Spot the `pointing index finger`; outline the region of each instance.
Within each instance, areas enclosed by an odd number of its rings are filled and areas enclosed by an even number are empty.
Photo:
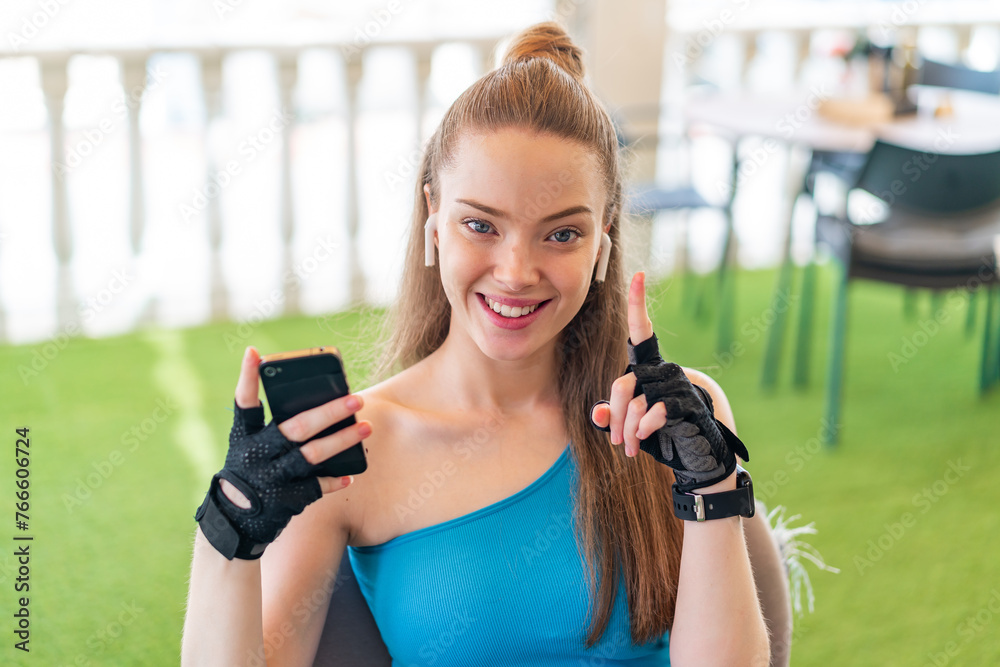
[[[630,339],[633,345],[637,345],[653,335],[653,327],[647,311],[645,297],[645,273],[641,271],[634,274],[630,287],[628,302],[628,322]]]

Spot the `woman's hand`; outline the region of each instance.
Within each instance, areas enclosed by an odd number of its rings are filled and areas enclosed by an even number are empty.
[[[324,494],[345,488],[353,479],[349,476],[339,478],[319,477],[314,473],[314,465],[352,446],[371,434],[369,422],[359,422],[330,435],[301,446],[299,444],[331,425],[358,411],[362,403],[360,397],[349,395],[304,412],[278,425],[272,422],[265,427],[263,409],[257,396],[259,356],[253,348],[248,348],[244,357],[235,397],[234,419],[225,466],[213,478],[210,489],[196,516],[206,537],[218,551],[228,558],[257,559],[268,544],[274,540],[292,518]]]
[[[351,394],[303,412],[277,425],[279,432],[292,442],[303,442],[317,433],[355,413],[363,407],[363,397]],[[356,423],[333,434],[307,443],[300,448],[303,457],[311,464],[317,464],[347,449],[370,435],[372,431],[370,422],[361,420]],[[236,407],[247,409],[260,406],[258,394],[260,357],[255,348],[249,346],[245,353],[235,393]],[[339,478],[327,477],[317,477],[323,494],[339,490],[349,485],[353,480],[353,476]],[[227,496],[242,507],[249,507],[248,500],[234,487],[223,479],[222,487]]]
[[[597,427],[610,431],[612,444],[625,444],[627,456],[635,456],[640,449],[674,469],[678,488],[685,492],[724,480],[735,470],[737,453],[745,460],[750,459],[743,443],[714,417],[712,402],[708,392],[690,382],[679,365],[665,362],[660,355],[645,302],[644,274],[640,272],[633,277],[629,294],[628,318],[629,328],[628,354],[630,363],[625,374],[613,383],[610,402],[600,401],[592,408],[591,419]]]
[[[592,411],[592,420],[599,428],[610,428],[611,444],[618,445],[624,443],[627,456],[633,457],[640,451],[640,442],[666,424],[666,406],[659,401],[648,411],[645,395],[635,396],[636,376],[630,372],[617,379],[612,385],[610,403],[602,402],[595,405]],[[638,272],[633,277],[630,288],[628,302],[629,342],[641,342],[651,338],[654,332],[645,301],[644,272]]]

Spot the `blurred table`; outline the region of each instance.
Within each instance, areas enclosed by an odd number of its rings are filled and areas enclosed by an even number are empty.
[[[819,115],[819,102],[834,95],[821,87],[799,92],[766,94],[740,91],[726,92],[692,92],[684,102],[684,115],[688,124],[703,126],[735,141],[750,135],[774,139],[787,144],[799,144],[814,150],[867,152],[878,138],[901,145],[934,152],[973,153],[989,152],[1000,148],[1000,96],[914,85],[911,92],[916,95],[919,107],[917,114],[899,117],[887,122],[851,125],[836,122]],[[950,98],[953,114],[936,118],[932,111],[945,94]]]
[[[918,107],[917,113],[882,121],[854,124],[837,122],[819,113],[820,102],[836,97],[832,91],[818,85],[810,90],[787,93],[758,93],[743,91],[692,91],[684,101],[684,117],[690,129],[705,129],[733,143],[733,181],[730,193],[730,203],[735,199],[744,172],[740,167],[749,162],[756,163],[751,173],[765,160],[782,148],[788,152],[783,258],[771,310],[777,314],[768,334],[762,385],[768,387],[775,385],[786,311],[777,302],[781,295],[790,293],[792,280],[791,239],[792,220],[795,203],[804,189],[804,181],[812,153],[816,151],[865,154],[869,151],[877,139],[927,152],[963,154],[985,153],[1000,149],[1000,96],[968,91],[912,85],[910,91]],[[739,158],[739,141],[747,137],[763,138],[763,144],[743,158]],[[720,327],[719,351],[726,353],[734,343],[732,326]],[[946,96],[952,111],[948,115],[935,116],[934,111]],[[804,280],[815,280],[811,261]],[[808,378],[796,376],[796,384],[805,385]],[[737,241],[727,239],[727,247]]]

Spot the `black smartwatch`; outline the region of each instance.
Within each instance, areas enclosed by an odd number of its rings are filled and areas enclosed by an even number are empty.
[[[753,517],[755,510],[752,481],[749,473],[737,464],[736,469],[737,489],[710,494],[685,493],[680,492],[675,483],[672,490],[675,516],[683,520],[702,522],[708,520],[726,518],[736,516]]]

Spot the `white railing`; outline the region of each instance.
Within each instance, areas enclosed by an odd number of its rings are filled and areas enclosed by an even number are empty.
[[[266,52],[273,61],[280,108],[290,119],[273,127],[280,150],[279,212],[283,276],[292,269],[297,216],[292,197],[293,167],[290,138],[299,123],[293,99],[303,53],[319,49],[338,55],[344,70],[343,121],[347,129],[344,154],[345,180],[346,249],[349,303],[363,302],[367,292],[364,268],[360,261],[358,153],[355,141],[359,119],[358,94],[365,77],[364,64],[370,51],[383,48],[402,49],[412,59],[416,104],[412,114],[418,145],[425,137],[423,118],[428,107],[433,54],[441,45],[464,42],[478,54],[480,73],[490,67],[494,50],[502,35],[471,39],[330,42],[289,44],[253,43],[211,45],[161,44],[139,49],[97,49],[0,51],[0,58],[29,58],[38,65],[39,80],[49,118],[50,163],[53,167],[67,162],[67,144],[63,118],[69,79],[66,68],[78,56],[111,56],[118,61],[122,87],[133,103],[127,104],[128,223],[130,248],[137,257],[148,231],[147,178],[143,165],[143,138],[138,125],[150,58],[160,53],[186,53],[198,58],[206,116],[206,129],[220,119],[226,59],[234,54],[250,51]],[[953,30],[960,54],[967,51],[980,31],[1000,33],[1000,2],[913,0],[901,3],[725,0],[714,3],[670,3],[668,13],[664,99],[670,104],[683,99],[683,90],[719,37],[738,38],[743,43],[740,81],[745,78],[749,65],[758,57],[757,40],[764,33],[782,33],[797,42],[795,78],[811,55],[815,36],[824,31],[874,29],[893,41],[902,30],[918,37],[921,30]],[[51,168],[51,240],[56,267],[57,330],[73,333],[81,312],[71,269],[74,258],[72,224],[66,177]],[[224,228],[220,197],[207,196],[203,213],[209,232],[211,317],[231,317],[231,291],[223,278],[222,255]],[[219,189],[218,177],[228,169],[222,155],[214,155],[206,138],[204,193]],[[299,282],[284,281],[278,312],[300,312]],[[4,314],[0,307],[0,340],[5,339]]]
[[[910,41],[920,44],[921,33],[931,30],[943,30],[954,34],[956,56],[967,57],[975,33],[992,34],[994,53],[993,62],[979,62],[985,70],[996,66],[996,39],[1000,26],[1000,3],[989,0],[902,0],[898,2],[880,2],[869,0],[822,1],[816,0],[709,0],[705,2],[673,2],[668,5],[668,20],[671,36],[667,58],[675,72],[682,72],[687,78],[696,71],[704,55],[714,47],[718,38],[723,36],[737,39],[742,47],[740,81],[745,80],[748,69],[757,57],[760,36],[781,33],[793,41],[795,54],[793,78],[800,76],[802,65],[810,59],[815,38],[819,33],[841,30],[856,32],[866,31],[874,42],[886,44]]]
[[[428,105],[433,53],[443,44],[465,43],[479,55],[479,72],[487,70],[500,36],[459,40],[384,40],[376,42],[302,43],[294,46],[270,44],[246,44],[205,47],[165,44],[139,49],[20,50],[16,53],[0,53],[0,57],[32,58],[37,64],[39,81],[48,115],[49,156],[51,183],[51,238],[57,266],[57,329],[73,334],[79,331],[80,308],[71,268],[74,258],[72,223],[65,166],[73,160],[71,147],[67,147],[64,112],[69,79],[67,71],[72,59],[81,56],[110,56],[118,61],[122,88],[127,96],[127,140],[129,237],[133,256],[139,256],[146,230],[147,213],[144,195],[147,180],[143,165],[143,139],[139,123],[150,58],[158,53],[192,53],[200,63],[201,86],[206,114],[206,132],[221,116],[225,58],[237,52],[264,51],[274,59],[280,110],[286,116],[271,127],[280,146],[280,235],[283,248],[283,275],[289,275],[293,268],[292,243],[296,229],[295,208],[292,201],[292,176],[291,137],[298,123],[293,97],[298,77],[299,59],[306,51],[327,50],[339,55],[343,65],[345,87],[342,93],[346,130],[346,167],[345,210],[350,304],[364,302],[366,292],[365,275],[360,264],[357,156],[358,92],[364,77],[365,55],[373,48],[403,49],[413,60],[417,104],[412,113],[418,145],[425,139],[422,122]],[[230,316],[229,293],[222,271],[223,217],[218,192],[228,166],[211,151],[210,142],[206,141],[204,214],[207,219],[211,261],[211,318],[220,319]],[[298,280],[283,282],[280,312],[295,313],[300,311]],[[0,308],[0,339],[5,338],[3,313]]]

